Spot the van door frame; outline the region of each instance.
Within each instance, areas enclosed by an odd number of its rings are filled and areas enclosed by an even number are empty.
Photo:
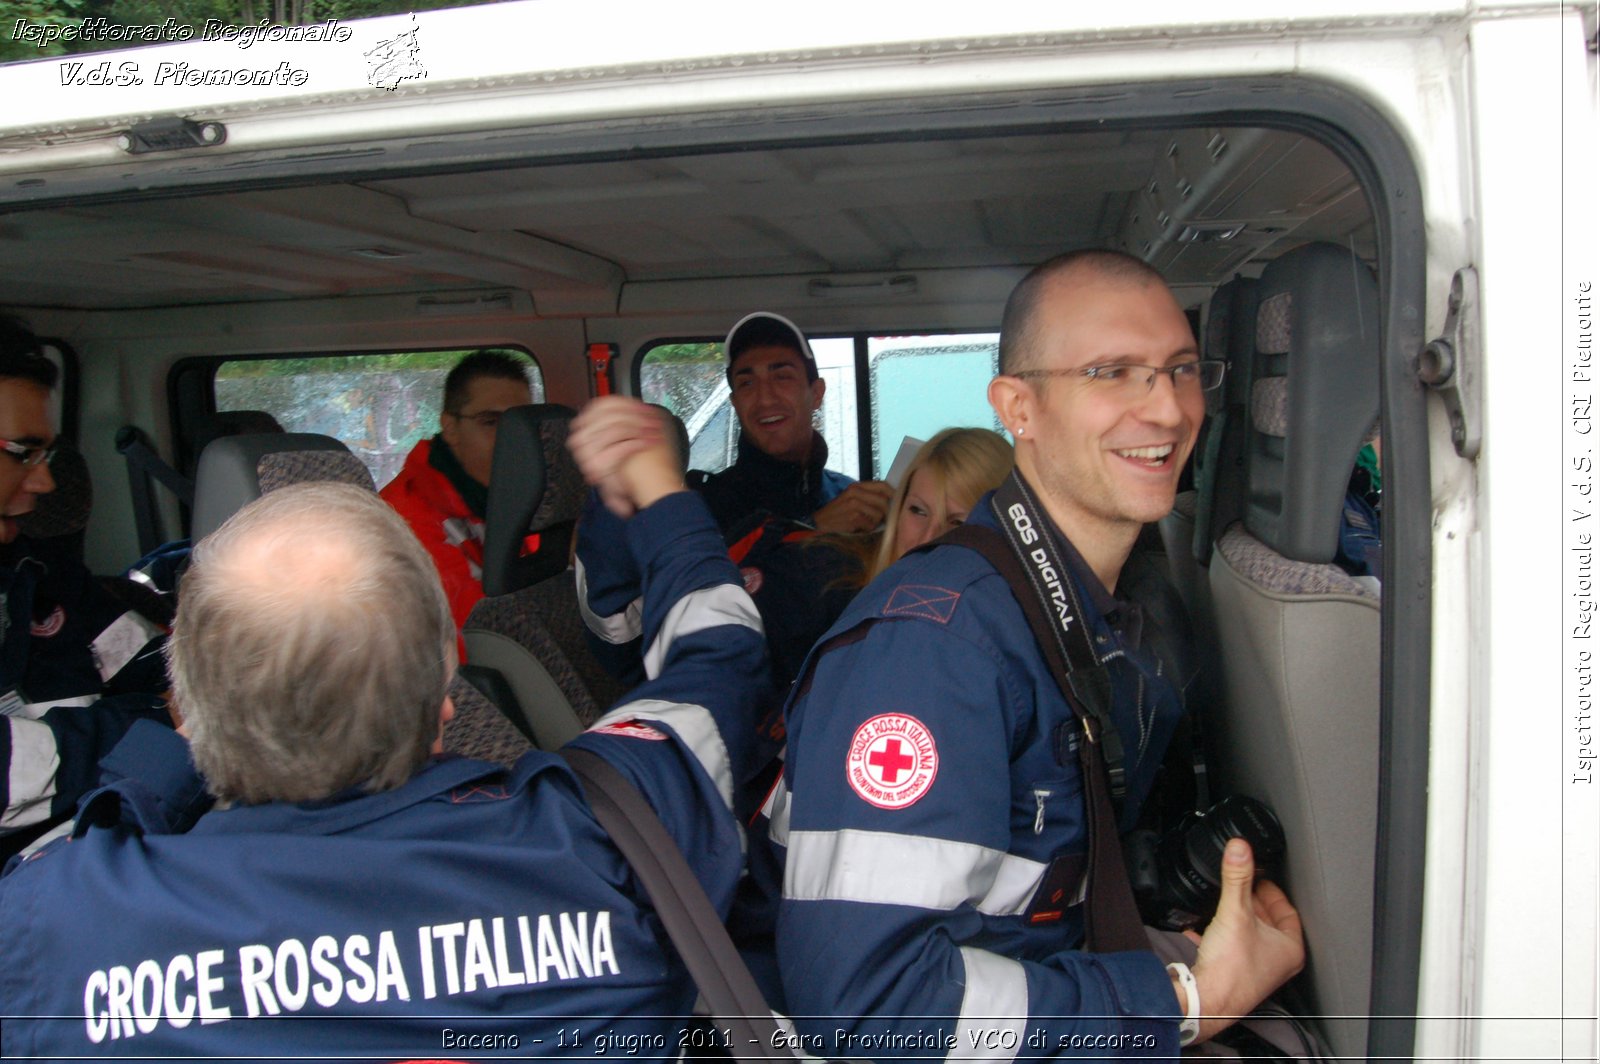
[[[1345,88],[1309,77],[1265,75],[997,92],[993,97],[908,97],[673,115],[485,133],[477,131],[393,145],[348,142],[318,153],[299,148],[227,155],[208,173],[190,157],[147,157],[128,164],[54,173],[48,181],[13,182],[0,189],[0,212],[91,200],[103,202],[428,174],[461,169],[466,158],[475,169],[876,140],[921,140],[931,135],[984,137],[1008,134],[1208,125],[1268,127],[1312,136],[1348,165],[1369,200],[1377,236],[1382,338],[1381,420],[1384,442],[1385,516],[1380,781],[1369,1055],[1403,1060],[1413,1053],[1422,932],[1429,751],[1432,542],[1430,462],[1426,395],[1414,369],[1424,338],[1426,240],[1418,169],[1398,129],[1371,104]]]

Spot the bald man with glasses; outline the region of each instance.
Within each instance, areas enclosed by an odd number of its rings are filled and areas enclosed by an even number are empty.
[[[1228,845],[1221,902],[1191,968],[1126,945],[1111,953],[1085,950],[1090,816],[1079,756],[1087,715],[1112,771],[1118,831],[1134,828],[1185,708],[1175,641],[1144,604],[1151,571],[1133,552],[1142,526],[1167,514],[1204,414],[1204,392],[1221,384],[1224,365],[1201,359],[1188,321],[1157,271],[1123,253],[1093,250],[1053,258],[1024,277],[1006,305],[990,403],[1016,442],[1014,476],[972,508],[967,524],[989,529],[1038,585],[1029,589],[1076,653],[1070,705],[1007,580],[978,550],[947,542],[905,557],[859,595],[814,651],[785,711],[788,745],[784,778],[767,802],[771,839],[782,846],[785,864],[776,945],[788,1008],[812,1052],[845,1054],[862,1039],[886,1038],[881,1056],[1070,1056],[1099,1047],[1118,1057],[1176,1057],[1180,1045],[1212,1037],[1294,974],[1305,958],[1298,915],[1281,890],[1265,881],[1252,888],[1253,856],[1242,839]]]

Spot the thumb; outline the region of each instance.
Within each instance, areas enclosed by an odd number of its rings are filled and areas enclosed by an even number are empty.
[[[1221,869],[1221,895],[1218,908],[1219,912],[1225,908],[1236,908],[1248,913],[1255,871],[1252,849],[1243,838],[1233,838],[1228,843],[1224,852]]]

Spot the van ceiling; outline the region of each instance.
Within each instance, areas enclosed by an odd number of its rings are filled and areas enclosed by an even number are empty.
[[[1311,239],[1339,242],[1370,261],[1375,253],[1371,214],[1353,175],[1326,147],[1289,131],[1199,128],[963,137],[791,147],[472,170],[345,183],[69,205],[0,214],[0,288],[8,305],[81,309],[138,308],[371,294],[422,294],[492,288],[520,289],[555,305],[615,308],[624,285],[672,280],[912,272],[1032,264],[1058,251],[1083,245],[1122,246],[1151,260],[1176,284],[1216,285],[1236,271],[1251,272],[1282,251]]]

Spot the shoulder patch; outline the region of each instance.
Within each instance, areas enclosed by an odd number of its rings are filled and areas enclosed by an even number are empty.
[[[510,797],[510,791],[502,784],[475,784],[453,789],[448,795],[448,801],[453,804],[470,804],[503,801]]]
[[[33,622],[30,627],[30,634],[37,638],[50,638],[59,633],[63,626],[66,617],[64,609],[58,604],[47,617],[42,620]]]
[[[764,583],[764,575],[761,569],[753,566],[746,566],[739,570],[746,593],[753,596],[759,592]]]
[[[655,741],[665,741],[668,737],[665,733],[639,720],[630,718],[597,726],[590,729],[592,733],[618,736]]]
[[[895,588],[883,609],[883,616],[911,616],[931,620],[941,624],[948,624],[961,597],[961,592],[941,587],[926,585],[906,584]]]
[[[918,719],[907,715],[890,713],[873,717],[860,726],[853,737],[847,754],[846,773],[848,783],[858,796],[872,805],[886,809],[903,809],[915,803],[931,789],[938,770],[938,755],[932,734]]]

